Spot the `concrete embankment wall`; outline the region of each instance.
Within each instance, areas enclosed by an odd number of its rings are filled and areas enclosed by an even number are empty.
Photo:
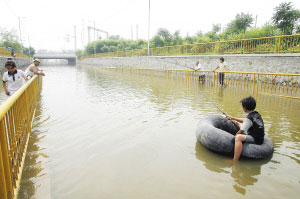
[[[186,67],[194,67],[196,61],[198,60],[204,66],[204,70],[214,70],[219,63],[219,59],[221,56],[225,58],[225,60],[229,67],[230,71],[256,72],[277,73],[300,73],[300,53],[298,54],[264,54],[242,55],[213,55],[179,56],[161,56],[139,57],[125,57],[103,58],[90,58],[84,59],[78,62],[78,65],[83,66],[89,65],[103,67],[113,67],[136,68],[147,68],[170,69],[189,69]]]
[[[14,58],[15,63],[16,61],[17,68],[22,69],[22,70],[26,67],[30,65],[30,63],[31,63],[29,59],[25,58]],[[1,56],[0,57],[0,70],[1,74],[6,71],[5,68],[5,63],[7,59],[7,57]]]

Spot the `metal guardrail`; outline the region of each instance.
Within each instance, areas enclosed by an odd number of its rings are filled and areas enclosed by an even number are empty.
[[[0,48],[0,56],[11,56],[11,51],[7,50],[9,49],[4,48]]]
[[[42,84],[42,76],[35,76],[26,83],[14,94],[0,105],[0,199],[11,199],[16,198],[22,173],[27,146],[31,129],[32,121],[34,116],[38,98]]]
[[[6,56],[11,57],[11,51],[5,48],[0,48],[0,56]],[[26,55],[21,53],[16,53],[16,57],[19,58],[25,58],[29,59],[30,58]]]
[[[264,94],[268,95],[300,100],[300,74],[269,73],[244,72],[222,71],[204,71],[196,72],[193,70],[166,69],[140,68],[125,68],[111,67],[109,68],[100,68],[107,70],[117,70],[121,72],[137,72],[142,74],[153,75],[157,72],[165,72],[169,75],[181,73],[184,74],[185,78],[194,78],[194,81],[200,81],[198,82],[202,84],[212,84],[216,86],[222,86],[220,83],[220,73],[224,73],[224,87],[234,87],[237,89],[251,89],[252,95],[259,94]],[[199,75],[205,75],[205,79],[199,80]]]
[[[268,37],[235,40],[212,42],[181,45],[161,47],[154,48],[150,48],[150,56],[190,55],[207,55],[230,54],[254,54],[277,53],[300,53],[300,33],[295,35],[288,35]],[[93,54],[81,57],[81,59],[87,58],[108,57],[119,57],[142,56],[147,56],[147,49],[138,49],[134,50],[120,51],[113,52]]]

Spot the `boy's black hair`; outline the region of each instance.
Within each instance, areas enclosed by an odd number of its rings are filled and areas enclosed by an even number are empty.
[[[256,101],[252,96],[248,96],[250,97],[247,97],[241,100],[240,102],[244,108],[245,108],[250,111],[254,110],[256,107]]]
[[[5,67],[9,66],[16,67],[16,63],[13,61],[10,60],[5,62]]]
[[[222,60],[224,63],[224,58],[222,57],[219,59]]]

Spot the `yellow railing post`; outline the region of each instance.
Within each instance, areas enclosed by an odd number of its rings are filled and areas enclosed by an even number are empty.
[[[278,52],[277,51],[277,45],[278,41],[276,40],[278,40],[276,36],[275,38],[275,44],[274,53]]]
[[[3,118],[1,118],[1,120],[0,127],[1,125],[0,132],[0,145],[2,154],[2,158],[4,170],[5,176],[6,194],[9,199],[13,198],[13,185],[12,181],[11,164],[9,158],[8,144],[7,140],[7,136],[5,130],[5,124]]]
[[[215,85],[215,71],[213,71],[213,82]]]
[[[257,81],[256,90],[256,94],[258,93],[258,89],[259,85],[258,87],[259,83],[259,74],[257,74]]]
[[[255,92],[255,75],[257,74],[253,74],[253,96]]]
[[[5,175],[4,164],[2,156],[1,143],[0,144],[0,198],[7,199],[7,191]]]
[[[239,53],[243,54],[243,40],[240,41],[241,45],[241,52]]]
[[[278,47],[278,53],[280,53],[281,43],[281,39],[282,37],[279,38]]]

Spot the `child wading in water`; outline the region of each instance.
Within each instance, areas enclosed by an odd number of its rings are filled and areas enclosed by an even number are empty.
[[[256,108],[256,102],[254,98],[250,96],[241,100],[242,108],[244,112],[248,114],[246,118],[238,118],[227,115],[226,118],[233,121],[236,125],[240,127],[240,130],[236,133],[235,137],[234,156],[234,161],[239,160],[241,154],[243,149],[243,142],[246,143],[262,144],[264,140],[264,124],[263,120],[261,116],[258,112],[253,110]]]
[[[224,86],[222,85],[224,85],[224,81],[225,75],[224,71],[228,71],[229,69],[226,63],[225,62],[224,58],[222,56],[220,59],[220,62],[218,66],[214,71],[218,70],[218,68],[220,72],[221,71],[219,74],[219,79],[220,85]]]

